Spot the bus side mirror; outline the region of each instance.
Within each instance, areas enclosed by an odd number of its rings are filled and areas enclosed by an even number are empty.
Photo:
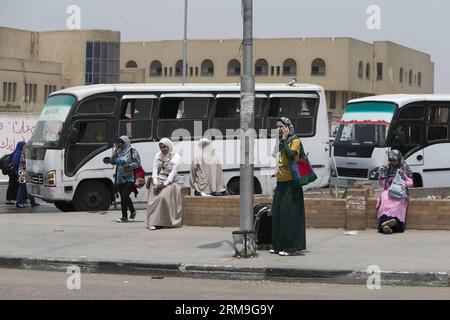
[[[111,157],[105,157],[104,159],[103,157],[103,162],[106,164],[110,164],[111,162]]]

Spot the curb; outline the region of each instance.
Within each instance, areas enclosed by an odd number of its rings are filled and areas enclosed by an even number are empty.
[[[364,270],[322,270],[264,267],[244,267],[220,265],[199,265],[175,263],[144,263],[125,261],[96,261],[61,259],[0,257],[0,268],[22,269],[27,270],[66,272],[69,266],[78,266],[81,272],[88,273],[111,274],[132,275],[162,277],[166,276],[196,278],[230,280],[265,281],[298,282],[337,284],[355,284],[362,285],[367,284],[371,275]],[[410,272],[382,271],[379,273],[381,280],[381,285],[400,286],[450,287],[450,272]]]

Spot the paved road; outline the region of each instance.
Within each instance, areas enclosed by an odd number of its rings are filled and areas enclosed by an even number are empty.
[[[166,277],[162,279],[152,279],[151,277],[97,274],[81,274],[81,290],[67,290],[66,282],[69,275],[63,272],[46,272],[10,269],[0,269],[0,299],[124,299],[179,300],[183,299],[196,300],[239,300],[243,299],[270,300],[335,299],[339,300],[356,299],[415,299],[450,300],[450,288],[441,288],[386,286],[382,286],[380,290],[369,290],[366,286],[294,283],[285,283],[265,281],[245,281],[174,278]]]

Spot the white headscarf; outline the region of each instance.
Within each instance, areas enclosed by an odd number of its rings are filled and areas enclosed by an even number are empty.
[[[169,150],[169,152],[165,155],[160,151],[157,157],[158,157],[157,162],[157,167],[160,174],[167,175],[171,172],[172,168],[171,164],[170,163],[172,159],[175,154],[174,150],[174,146],[173,142],[169,139],[168,138],[164,138],[159,141],[159,144],[162,144],[166,146]]]

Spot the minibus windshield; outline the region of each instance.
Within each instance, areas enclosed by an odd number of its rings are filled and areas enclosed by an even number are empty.
[[[342,118],[334,144],[339,145],[368,146],[381,147],[385,145],[388,132],[393,116],[397,107],[394,103],[378,102],[371,102],[369,103],[357,103],[349,104],[346,109]]]
[[[56,146],[59,142],[63,126],[71,109],[71,108],[75,101],[75,97],[68,95],[57,95],[49,98],[45,105],[36,125],[36,127],[31,140],[33,146]]]

